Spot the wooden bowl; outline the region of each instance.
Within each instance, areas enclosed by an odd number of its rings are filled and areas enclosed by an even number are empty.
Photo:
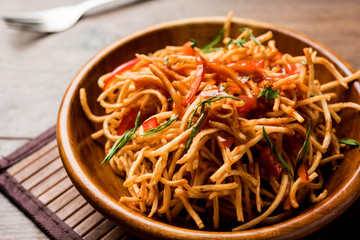
[[[285,221],[272,225],[239,232],[219,231],[212,230],[201,231],[184,223],[169,223],[163,220],[146,217],[117,202],[119,198],[127,193],[120,180],[108,166],[101,166],[100,164],[105,155],[103,145],[91,139],[89,135],[101,127],[93,124],[87,119],[82,110],[79,100],[79,90],[82,86],[86,89],[91,110],[98,114],[103,113],[95,99],[101,91],[97,86],[97,78],[103,74],[111,71],[121,63],[133,58],[135,53],[148,53],[153,52],[168,45],[181,45],[191,38],[195,39],[200,43],[207,43],[216,36],[225,21],[225,17],[206,17],[204,18],[193,18],[174,21],[162,24],[139,31],[118,40],[106,47],[93,57],[77,74],[66,91],[59,113],[57,129],[60,154],[67,173],[78,190],[93,207],[105,216],[125,229],[135,234],[146,238],[193,239],[240,239],[299,238],[307,235],[321,228],[344,212],[358,197],[360,192],[360,155],[357,149],[347,150],[345,158],[338,169],[329,178],[325,184],[330,194],[324,201],[301,210]],[[334,63],[341,73],[348,75],[353,71],[348,64],[325,46],[303,35],[276,25],[242,18],[234,18],[231,28],[232,34],[236,36],[240,27],[249,27],[253,29],[255,36],[272,29],[277,47],[283,52],[287,52],[294,55],[303,55],[302,48],[310,46],[318,51],[319,55],[324,56]],[[351,111],[344,111],[342,125],[338,128],[338,132],[341,137],[345,137],[359,139],[359,113],[355,114]],[[343,90],[339,90],[340,100],[348,100],[359,102],[360,87],[356,81],[345,95]],[[318,69],[322,74],[315,76],[323,81],[332,80],[331,76],[323,69]]]

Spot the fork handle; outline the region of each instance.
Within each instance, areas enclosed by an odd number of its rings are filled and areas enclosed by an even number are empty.
[[[77,6],[83,10],[85,12],[92,9],[105,4],[108,3],[116,1],[117,0],[86,0],[88,1],[84,1],[77,4]]]

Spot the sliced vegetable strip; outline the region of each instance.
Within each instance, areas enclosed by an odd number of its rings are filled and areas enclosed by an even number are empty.
[[[150,130],[158,127],[159,125],[157,121],[157,118],[156,117],[152,117],[146,121],[141,125],[143,128],[144,132],[148,132]]]
[[[309,145],[310,133],[311,125],[310,120],[307,125],[307,127],[306,138],[302,147],[298,153],[297,156],[296,163],[294,171],[294,176],[295,178],[298,171],[298,170],[303,163],[306,157],[309,150]]]
[[[289,166],[283,159],[279,153],[276,148],[271,141],[264,127],[262,127],[264,137],[270,148],[277,158],[278,160],[281,164],[288,172],[291,176],[294,176],[290,167]]]
[[[159,132],[168,127],[177,119],[179,115],[177,115],[171,118],[166,122],[161,124],[154,128],[149,129],[147,127],[146,129],[148,129],[148,130],[145,130],[145,128],[144,127],[144,132],[146,132],[140,136],[145,136],[157,133],[158,132]]]
[[[183,100],[181,104],[183,105],[181,106],[186,106],[193,98],[196,94],[199,88],[202,81],[203,81],[205,72],[205,66],[206,62],[204,58],[199,55],[197,56],[196,57],[196,63],[197,65],[195,79],[192,85],[190,90]]]
[[[131,109],[130,111],[125,114],[124,115],[122,119],[119,124],[117,132],[117,135],[121,135],[127,131],[135,125],[135,122],[137,117],[137,113],[138,113],[135,109]]]
[[[129,142],[135,134],[135,133],[140,125],[140,121],[141,113],[139,110],[135,123],[135,126],[124,133],[113,145],[109,152],[104,159],[101,164],[105,164],[109,162],[115,154]]]
[[[122,64],[113,70],[105,82],[104,86],[103,87],[103,91],[105,91],[107,87],[116,75],[117,75],[123,72],[132,69],[139,61],[140,63],[140,59],[136,58]]]

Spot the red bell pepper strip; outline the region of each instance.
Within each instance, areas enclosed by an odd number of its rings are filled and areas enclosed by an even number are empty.
[[[302,64],[300,63],[294,63],[292,64],[286,64],[284,67],[285,73],[291,75],[297,74],[301,72]]]
[[[259,83],[268,78],[266,76],[260,69],[264,67],[264,60],[250,59],[252,60],[238,61],[226,65],[241,76],[247,76],[252,79],[255,83]]]
[[[114,77],[119,74],[123,72],[132,69],[139,61],[140,63],[140,59],[136,58],[122,64],[113,70],[108,78],[107,78],[103,87],[103,91],[105,91],[107,87]]]
[[[247,113],[257,108],[257,98],[255,97],[249,97],[244,95],[240,95],[236,97],[244,101],[245,103],[243,106],[237,107],[237,111],[239,114],[246,113]],[[213,88],[201,92],[201,96],[206,99],[207,99],[214,96],[222,96],[228,94],[225,92],[218,89],[220,88]],[[237,93],[240,89],[237,84],[233,83],[231,84],[227,83],[225,83],[230,85],[226,88],[230,94],[234,94],[232,90],[238,90]],[[235,100],[233,101],[237,101],[239,100]]]
[[[190,90],[183,100],[181,104],[182,106],[186,106],[192,99],[196,94],[196,93],[198,90],[202,81],[203,81],[205,73],[205,69],[206,61],[202,56],[198,55],[197,57],[196,55],[196,65],[197,63],[195,79],[192,85]]]
[[[119,136],[125,133],[125,132],[133,127],[134,127],[136,119],[138,113],[139,112],[134,109],[131,109],[130,111],[125,114],[124,115],[119,124],[117,132],[117,136],[118,134]]]
[[[238,61],[231,63],[226,66],[230,66],[229,67],[236,71],[249,71],[258,69],[264,67],[264,60],[250,59],[251,60]]]
[[[158,127],[159,125],[157,121],[157,118],[155,117],[151,117],[151,118],[144,122],[142,125],[144,133],[145,133],[151,129]]]
[[[307,159],[305,159],[303,163],[300,166],[298,170],[298,174],[301,180],[301,182],[307,182],[309,181],[309,177],[306,166]]]
[[[195,52],[191,45],[192,44],[191,41],[189,41],[185,43],[182,48],[183,48],[183,53],[184,55],[195,56]]]
[[[210,89],[204,90],[202,91],[200,95],[204,98],[207,99],[213,96],[220,96],[230,94],[232,95],[241,93],[241,90],[237,83],[231,82],[224,82],[219,85],[219,87],[215,87]]]
[[[288,137],[290,138],[286,138],[288,145],[289,151],[290,151],[294,152],[292,153],[297,155],[301,148],[301,146],[297,139],[294,137]],[[301,180],[301,182],[308,182],[309,180],[309,176],[307,172],[306,164],[307,162],[307,158],[305,158],[304,162],[301,164],[298,170],[298,174]],[[300,159],[302,156],[301,154]]]
[[[226,95],[227,93],[223,91],[220,91],[219,88],[213,88],[211,89],[210,89],[202,91],[200,95],[205,99],[207,99],[214,96],[219,96]]]
[[[264,169],[271,174],[276,178],[279,178],[283,169],[285,169],[283,167],[277,158],[275,154],[274,154],[269,146],[267,146],[261,151],[260,156],[260,162]]]
[[[239,114],[246,113],[247,113],[257,108],[257,98],[255,97],[250,97],[243,95],[236,96],[245,102],[245,104],[243,106],[239,107],[237,107],[237,111]]]
[[[239,85],[237,84],[241,84],[240,85],[244,83],[227,82],[226,84],[225,82],[225,86],[228,88],[226,88],[228,93],[234,95],[234,94],[238,94],[241,93],[241,89]]]
[[[224,149],[226,148],[230,148],[231,146],[234,142],[234,138],[227,134],[217,134],[216,139],[220,147]]]

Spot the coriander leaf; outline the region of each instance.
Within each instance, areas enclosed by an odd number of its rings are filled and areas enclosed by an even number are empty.
[[[140,135],[141,136],[145,136],[157,133],[171,125],[178,117],[180,115],[176,115],[176,116],[171,118],[166,122],[161,124],[157,127],[149,130],[145,133]]]
[[[264,97],[269,100],[273,100],[279,97],[279,90],[277,89],[272,89],[272,85],[267,85],[269,86],[265,86],[260,93],[259,92],[258,98],[263,97]]]
[[[276,156],[283,167],[287,170],[291,177],[292,176],[293,178],[293,174],[288,164],[284,161],[279,153],[271,141],[264,127],[264,125],[262,128],[264,137],[268,144],[270,148]]]
[[[113,145],[109,152],[104,159],[101,164],[108,163],[115,154],[123,147],[128,143],[135,134],[136,131],[140,125],[140,120],[141,112],[139,111],[135,122],[135,126],[124,133]]]
[[[299,151],[296,159],[296,163],[294,171],[294,178],[296,177],[298,170],[301,165],[304,161],[307,154],[309,150],[309,143],[310,133],[311,125],[310,120],[307,125],[307,127],[306,138],[304,143],[302,147]]]
[[[247,28],[240,28],[239,30],[242,32],[247,31],[249,34],[250,35],[250,39],[251,39],[257,44],[261,46],[263,46],[254,36],[249,28],[245,27]]]
[[[344,144],[352,146],[356,146],[359,147],[359,152],[360,150],[360,146],[359,142],[353,139],[339,139],[338,142]]]

